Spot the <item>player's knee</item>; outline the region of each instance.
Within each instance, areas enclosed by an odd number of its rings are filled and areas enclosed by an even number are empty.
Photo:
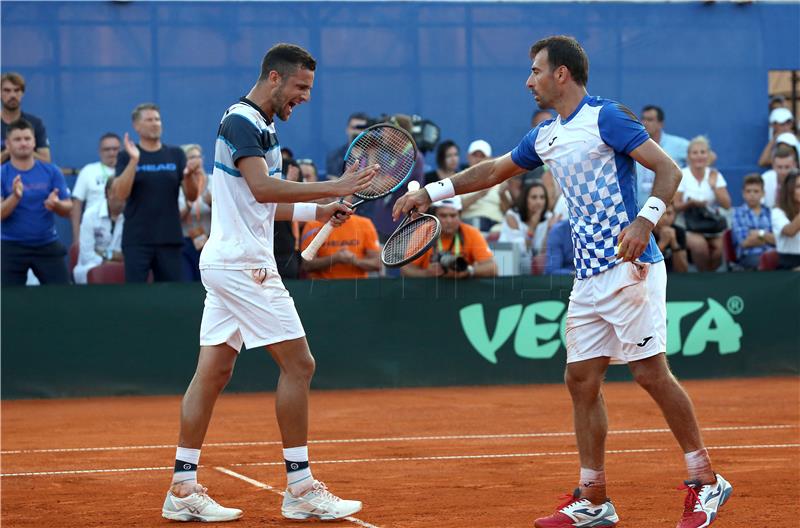
[[[290,373],[291,375],[304,380],[310,383],[315,371],[315,359],[309,354],[292,363]]]
[[[589,375],[578,372],[572,371],[568,369],[565,374],[565,382],[573,398],[579,397],[583,398],[590,397],[595,397],[599,394],[602,380],[593,375]]]
[[[222,391],[231,379],[233,371],[233,366],[216,367],[210,372],[208,374],[207,379],[217,390]]]
[[[665,371],[660,369],[640,369],[633,373],[634,380],[644,389],[649,392],[657,391],[666,386],[675,382],[674,378],[669,371]]]

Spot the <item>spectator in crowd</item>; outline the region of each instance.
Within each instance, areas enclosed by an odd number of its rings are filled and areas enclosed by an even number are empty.
[[[571,235],[570,225],[568,220],[562,220],[555,223],[552,227],[548,235],[546,247],[546,262],[544,272],[547,275],[574,275],[575,270],[574,265],[575,252]]]
[[[19,119],[23,119],[33,126],[35,142],[35,148],[33,154],[34,158],[47,163],[51,162],[51,156],[48,138],[43,121],[38,116],[21,111],[21,103],[26,87],[24,78],[17,72],[5,72],[0,77],[0,88],[2,104],[1,120],[2,126],[0,133],[0,163],[5,163],[9,158],[9,153],[5,144],[8,126]]]
[[[531,121],[531,128],[534,128],[543,122],[553,118],[553,113],[549,110],[538,109],[532,114]]]
[[[282,163],[285,165],[287,161],[295,159],[294,158],[294,154],[292,150],[287,147],[283,147],[280,149],[281,153]]]
[[[33,155],[36,147],[34,126],[22,118],[9,124],[6,130],[6,144],[10,160],[0,167],[0,186],[2,190],[2,202],[0,206],[1,246],[1,275],[0,284],[5,285],[25,285],[29,268],[42,284],[65,284],[70,282],[65,260],[66,250],[59,240],[55,228],[55,214],[64,217],[69,216],[72,206],[70,194],[63,175],[57,167],[49,163],[41,161]]]
[[[770,97],[769,108],[770,112],[777,108],[786,107],[786,98],[782,95],[778,94]]]
[[[274,228],[273,248],[279,275],[284,279],[298,279],[300,275],[300,235],[302,224],[297,221],[288,220],[284,221],[275,220]],[[299,162],[292,159],[285,162],[283,166],[284,177],[288,181],[300,182],[305,181],[302,162],[311,160],[301,160]]]
[[[369,116],[362,112],[356,112],[349,116],[346,129],[347,143],[328,153],[326,161],[326,178],[329,176],[338,176],[343,173],[344,157],[349,146],[356,136],[366,128],[369,120]]]
[[[86,284],[89,271],[93,268],[101,265],[105,262],[112,261],[121,262],[123,258],[121,245],[124,225],[124,217],[122,213],[125,204],[113,197],[111,190],[114,179],[108,179],[104,191],[105,195],[102,200],[94,201],[87,207],[80,224],[79,247],[79,255],[77,264],[72,272],[76,284]]]
[[[686,231],[680,226],[674,224],[676,215],[672,204],[667,204],[667,208],[659,221],[653,231],[656,242],[661,252],[664,257],[665,265],[667,272],[688,272],[688,260],[686,248]]]
[[[779,201],[776,207],[772,209],[772,226],[775,236],[776,246],[779,256],[779,269],[785,269],[800,270],[800,170],[794,168],[787,177],[781,190]]]
[[[320,248],[315,258],[309,261],[303,261],[302,266],[310,279],[349,279],[368,278],[368,273],[380,270],[380,247],[375,226],[369,218],[353,214],[347,222],[333,230],[327,240]],[[302,231],[301,248],[305,250],[324,224],[318,221],[311,221],[306,223]],[[348,197],[347,201],[352,202],[352,197]]]
[[[425,184],[431,183],[437,181],[450,177],[458,171],[460,159],[460,152],[456,143],[452,140],[447,139],[439,143],[436,150],[436,169],[425,174]]]
[[[485,233],[490,231],[492,227],[504,221],[504,215],[501,204],[500,191],[500,185],[472,193],[462,195],[462,218],[464,222],[477,227],[480,231]],[[468,166],[472,167],[485,160],[492,158],[492,150],[490,144],[484,140],[479,139],[472,142],[468,148]]]
[[[792,135],[794,139],[794,146],[797,146],[797,139],[795,135],[794,118],[791,111],[784,107],[779,107],[772,110],[769,115],[769,123],[771,132],[771,136],[768,142],[763,149],[758,161],[759,166],[766,167],[770,166],[774,150],[778,142],[778,138],[783,134],[788,133]]]
[[[185,144],[181,146],[188,163],[200,162],[200,166],[197,173],[198,198],[193,201],[187,201],[182,188],[179,189],[179,207],[183,238],[182,261],[184,281],[193,282],[200,281],[199,259],[203,247],[208,239],[211,222],[211,195],[210,182],[203,168],[203,160],[202,147],[197,144]]]
[[[526,186],[521,194],[515,207],[507,212],[500,231],[499,242],[513,242],[518,248],[522,257],[520,261],[521,273],[526,274],[530,273],[531,267],[531,259],[545,251],[547,235],[553,224],[560,219],[553,216],[550,211],[546,189],[541,182],[535,182]]]
[[[731,205],[731,199],[727,189],[727,183],[722,174],[709,166],[711,149],[708,139],[703,136],[696,136],[689,144],[687,155],[689,166],[682,170],[682,178],[674,199],[675,210],[679,213],[683,213],[687,234],[687,243],[691,260],[699,271],[714,271],[720,266],[722,255],[722,234],[726,227],[722,221],[718,228],[704,228],[700,231],[700,223],[694,220],[701,216],[713,220],[724,220],[718,208],[728,209]]]
[[[99,145],[99,160],[84,166],[79,173],[72,192],[73,207],[70,216],[72,228],[72,240],[74,244],[78,243],[80,236],[81,219],[84,209],[88,209],[97,203],[104,202],[106,198],[106,183],[114,177],[118,155],[121,147],[121,139],[117,134],[109,132],[100,136]]]
[[[779,148],[782,146],[787,146],[792,149],[796,164],[800,167],[800,141],[794,133],[790,132],[782,132],[775,140],[775,149]]]
[[[775,239],[772,229],[770,208],[761,205],[764,197],[764,182],[759,174],[754,173],[744,177],[742,194],[745,203],[735,209],[732,221],[731,233],[736,252],[738,264],[744,269],[753,270],[758,269],[761,254],[774,248]]]
[[[400,220],[394,221],[392,217],[392,210],[395,203],[404,193],[400,191],[390,194],[379,200],[374,200],[364,204],[360,209],[360,213],[372,220],[376,229],[381,242],[385,242],[399,224]],[[424,156],[418,149],[416,153],[415,163],[410,177],[405,186],[412,180],[424,185]],[[412,130],[412,124],[410,116],[403,114],[396,114],[390,118],[391,122],[411,134]]]
[[[776,146],[772,156],[772,168],[761,175],[764,186],[764,195],[763,204],[772,209],[777,202],[778,196],[783,183],[791,170],[798,167],[795,150],[791,146],[781,143]]]
[[[477,229],[461,221],[460,214],[462,209],[460,196],[433,203],[434,212],[441,222],[441,235],[431,248],[419,258],[401,269],[404,276],[411,277],[438,277],[458,279],[477,277],[491,277],[497,275],[497,267],[492,253],[485,239]]]
[[[119,154],[112,191],[117,199],[127,201],[124,213],[126,221],[122,242],[125,265],[125,278],[128,283],[146,282],[152,269],[154,281],[182,281],[182,251],[183,241],[178,203],[179,189],[182,185],[187,201],[194,202],[198,197],[198,184],[202,174],[202,167],[199,159],[187,162],[186,156],[180,147],[162,144],[162,123],[158,106],[152,103],[144,103],[137,106],[132,113],[133,126],[139,137],[139,143],[135,144],[126,133],[123,141],[124,151]]]
[[[664,125],[665,117],[663,109],[654,105],[646,105],[641,112],[641,121],[650,136],[681,168],[685,167],[687,162],[686,157],[689,144],[687,139],[664,132]],[[637,195],[640,209],[651,194],[655,173],[638,163],[636,163],[638,190]]]
[[[319,176],[317,168],[313,160],[309,159],[301,159],[297,160],[301,173],[303,182],[315,182],[319,181]],[[339,176],[339,174],[332,174],[331,177]]]

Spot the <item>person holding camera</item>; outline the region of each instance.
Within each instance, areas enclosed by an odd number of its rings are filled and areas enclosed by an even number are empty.
[[[497,273],[497,267],[492,254],[485,239],[477,229],[461,221],[460,214],[462,207],[460,197],[456,196],[432,204],[441,223],[441,235],[432,248],[416,260],[402,268],[402,274],[407,277],[441,277],[459,279],[478,277],[494,277]]]

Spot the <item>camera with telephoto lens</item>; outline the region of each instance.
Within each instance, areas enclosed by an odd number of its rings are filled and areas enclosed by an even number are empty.
[[[408,116],[411,122],[411,134],[419,150],[424,153],[434,149],[440,138],[440,127],[430,120],[417,115],[412,115]],[[369,117],[363,125],[354,127],[356,129],[360,131],[379,123],[390,123],[397,124],[391,115],[385,113],[374,117]]]
[[[467,271],[469,265],[467,261],[464,257],[458,255],[454,255],[450,253],[439,253],[434,259],[434,261],[438,262],[445,272],[449,271],[458,272],[462,272]]]

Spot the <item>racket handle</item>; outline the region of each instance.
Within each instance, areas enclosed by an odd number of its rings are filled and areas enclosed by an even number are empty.
[[[308,261],[312,260],[317,254],[322,245],[325,243],[334,227],[329,220],[319,231],[309,245],[301,254],[303,260]]]

